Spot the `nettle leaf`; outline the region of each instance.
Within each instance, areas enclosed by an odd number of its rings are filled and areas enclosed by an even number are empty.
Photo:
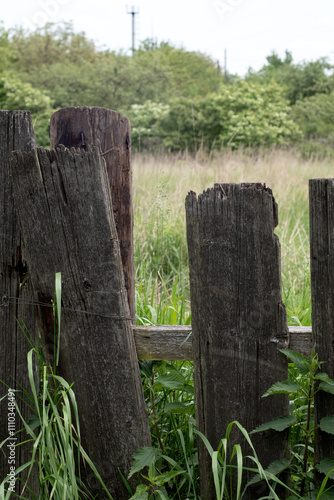
[[[148,499],[148,495],[147,491],[148,491],[150,487],[142,484],[141,484],[137,486],[135,494],[128,500],[146,500]]]
[[[321,380],[321,383],[319,385],[319,389],[329,393],[334,394],[334,380],[331,379],[327,374],[328,373],[318,373],[315,377],[315,379],[320,380]]]
[[[167,483],[175,477],[181,474],[183,474],[186,472],[183,470],[173,470],[162,474],[155,477],[155,484],[161,486],[166,483]]]
[[[333,380],[329,377],[327,373],[324,372],[320,372],[319,374],[318,372],[314,378],[318,380],[321,380],[334,385],[334,380]]]
[[[177,389],[182,386],[186,384],[186,381],[184,377],[179,373],[171,373],[173,374],[168,374],[159,376],[156,380],[156,383],[158,383],[165,387],[172,389]]]
[[[155,491],[156,495],[157,496],[161,499],[159,500],[169,500],[168,494],[164,486],[162,486]]]
[[[276,476],[282,472],[290,466],[290,461],[287,459],[280,459],[282,460],[277,460],[270,464],[265,470],[265,472],[268,472]],[[256,474],[247,484],[247,486],[254,484],[258,482],[264,478],[261,478],[260,474]]]
[[[278,431],[282,431],[297,422],[297,420],[294,416],[290,415],[283,415],[269,422],[262,424],[252,431],[251,430],[250,434],[264,431],[271,429]]]
[[[185,378],[179,373],[172,373],[174,374],[163,375],[156,379],[156,383],[161,385],[166,388],[173,390],[180,390],[192,394],[194,393],[194,389],[191,385],[187,384]]]
[[[330,472],[329,477],[332,479],[334,479],[334,458],[326,458],[322,460],[321,460],[319,464],[316,465],[316,467],[321,474],[322,472],[325,476],[326,475]]]
[[[320,428],[321,430],[331,434],[334,434],[334,415],[330,415],[332,416],[328,416],[321,419],[320,424]]]
[[[194,405],[193,403],[189,404],[185,404],[180,402],[176,402],[174,403],[167,403],[164,408],[165,413],[166,412],[176,413],[187,414],[193,414]]]
[[[318,497],[322,499],[320,500],[334,500],[334,491],[332,490],[324,490],[326,491],[322,492],[320,497]],[[307,498],[309,498],[308,496]]]
[[[295,366],[302,375],[309,373],[311,365],[311,363],[308,357],[294,351],[290,350],[283,349],[279,349],[282,353],[286,355],[295,365]]]
[[[160,450],[152,447],[141,447],[134,453],[133,458],[133,462],[128,478],[129,478],[134,474],[140,471],[145,467],[149,467],[156,462],[158,457],[160,453]]]
[[[334,384],[330,384],[326,382],[321,382],[319,385],[319,389],[320,389],[328,393],[333,394],[334,394]]]
[[[295,393],[302,387],[297,383],[292,381],[285,381],[283,382],[277,382],[272,385],[263,395],[262,397],[266,397],[270,395],[282,393],[288,393],[286,394]]]

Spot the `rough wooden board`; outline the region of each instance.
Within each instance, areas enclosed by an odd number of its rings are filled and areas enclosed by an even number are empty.
[[[62,331],[59,372],[69,383],[73,382],[81,420],[82,444],[99,470],[104,481],[116,499],[127,500],[128,496],[118,472],[118,466],[126,477],[129,471],[133,453],[138,447],[150,445],[150,435],[132,330],[117,235],[113,217],[111,198],[106,169],[98,148],[86,152],[82,150],[69,150],[61,147],[50,152],[41,148],[29,154],[14,153],[11,163],[15,200],[18,210],[36,299],[49,306],[54,295],[54,277],[56,272],[62,272]],[[53,334],[54,328],[51,308],[41,306],[38,311],[44,348],[53,357]],[[92,474],[88,474],[88,483],[95,493],[100,491]]]
[[[288,349],[298,352],[303,355],[310,356],[314,343],[312,332],[312,326],[306,327],[301,327],[295,326],[293,327],[289,327],[289,342]]]
[[[158,326],[132,326],[136,347],[138,359],[149,360],[193,360],[192,339],[192,325],[181,326],[160,325]],[[289,331],[289,340],[288,349],[293,350],[305,355],[310,355],[313,346],[312,339],[312,327],[288,327]]]
[[[334,379],[334,332],[333,328],[334,320],[334,179],[311,179],[309,183],[310,197],[310,251],[311,273],[312,313],[312,319],[313,339],[316,344],[316,349],[320,360],[325,362],[321,369]],[[319,428],[316,433],[316,440],[315,457],[316,463],[325,458],[334,456],[334,435],[322,432]],[[334,396],[319,390],[315,399],[315,425],[319,424],[321,418],[334,414]]]
[[[84,106],[86,107],[70,107],[59,110],[51,117],[50,128],[51,149],[61,144],[69,148],[73,147],[86,149],[99,143],[101,148],[101,152],[106,163],[111,191],[115,222],[120,245],[126,287],[128,295],[131,316],[135,319],[135,295],[134,272],[132,186],[131,147],[130,123],[126,117],[110,109]]]
[[[281,294],[280,244],[273,230],[277,223],[277,206],[270,190],[259,184],[220,184],[198,196],[191,191],[186,199],[187,232],[189,259],[193,339],[196,418],[198,429],[207,436],[214,449],[225,434],[227,425],[238,416],[239,422],[248,430],[289,411],[288,397],[260,398],[275,381],[287,379],[287,364],[285,358],[276,347],[288,347],[288,330],[285,310]],[[287,434],[270,432],[262,435],[254,435],[254,441],[261,463],[265,467],[273,461],[284,457]],[[201,492],[204,499],[209,486],[211,471],[211,459],[199,440]],[[258,500],[259,492],[256,486],[245,498]],[[208,498],[216,498],[212,487]],[[234,437],[235,441],[243,441],[239,435]]]
[[[161,326],[133,326],[133,332],[136,345],[138,359],[155,360],[193,360],[192,346],[191,326],[177,326],[163,325]]]
[[[13,202],[11,181],[9,171],[9,157],[14,149],[28,151],[35,147],[35,139],[31,116],[28,111],[0,111],[0,379],[13,389],[19,390],[16,399],[20,411],[26,420],[32,412],[21,400],[21,385],[24,389],[29,390],[27,370],[27,353],[31,348],[19,326],[17,320],[26,325],[32,337],[32,342],[37,341],[35,336],[37,332],[33,318],[33,307],[27,303],[32,299],[31,283],[26,272],[22,250],[19,222]],[[7,407],[8,401],[6,397],[0,404],[0,443],[8,437],[8,414]],[[29,445],[27,446],[18,446],[15,451],[15,467],[17,468],[30,460]],[[0,451],[0,483],[9,473],[8,455],[9,449],[4,446],[4,453]],[[0,399],[7,394],[7,388],[0,382]],[[23,427],[18,414],[16,413],[15,423],[17,431]],[[33,480],[28,483],[33,491],[38,494],[37,484]],[[25,441],[27,437],[25,432],[20,434],[19,442]],[[22,484],[16,483],[15,493],[20,493]],[[25,280],[24,286],[20,285]]]

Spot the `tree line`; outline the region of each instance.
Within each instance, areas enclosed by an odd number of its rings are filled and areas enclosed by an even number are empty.
[[[70,106],[101,106],[116,110],[127,116],[131,122],[133,148],[141,150],[164,148],[172,151],[183,150],[197,151],[201,148],[210,151],[224,147],[288,145],[297,143],[332,146],[334,135],[334,81],[333,68],[325,57],[311,62],[294,63],[292,55],[288,50],[282,59],[274,51],[267,57],[265,65],[258,71],[250,69],[244,79],[232,74],[223,75],[217,63],[210,56],[197,52],[191,52],[166,42],[157,43],[150,39],[142,42],[139,48],[130,55],[123,51],[113,51],[100,48],[83,33],[75,33],[71,23],[49,24],[33,32],[28,32],[20,28],[6,30],[0,24],[0,109],[29,109],[33,116],[38,145],[49,145],[48,126],[50,115],[59,108]]]

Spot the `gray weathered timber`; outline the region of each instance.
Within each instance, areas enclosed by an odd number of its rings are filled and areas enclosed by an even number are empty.
[[[277,348],[288,346],[288,331],[285,308],[282,302],[281,289],[280,244],[273,230],[278,223],[277,208],[271,190],[260,184],[216,184],[213,189],[209,189],[198,196],[191,191],[186,198],[187,235],[189,256],[196,414],[197,427],[205,434],[215,449],[225,433],[228,423],[237,419],[249,431],[261,424],[289,411],[288,398],[284,395],[271,398],[261,398],[262,394],[276,381],[287,379],[287,361]],[[284,456],[286,434],[270,432],[254,435],[253,440],[263,467]],[[202,498],[206,498],[211,472],[211,459],[199,439],[199,455]],[[258,499],[263,487],[256,485],[245,498]],[[243,442],[240,435],[235,435],[234,440]],[[212,488],[208,498],[216,498]],[[248,454],[248,449],[244,447],[244,454]]]
[[[155,360],[193,360],[191,330],[191,326],[162,325],[164,326],[132,326],[135,341],[138,359]]]
[[[289,328],[289,340],[288,349],[298,352],[303,355],[310,356],[314,344],[312,336],[312,326],[307,327],[291,326]]]
[[[50,306],[54,292],[54,277],[56,272],[62,272],[62,336],[60,344],[59,372],[69,383],[73,383],[81,419],[82,443],[116,500],[127,500],[128,496],[118,472],[118,467],[127,477],[134,452],[138,447],[150,445],[150,435],[132,330],[118,240],[114,220],[107,172],[98,147],[88,151],[61,148],[49,151],[40,148],[28,154],[14,153],[11,162],[15,202],[20,217],[27,257],[36,300]],[[49,355],[53,355],[53,323],[52,312],[49,307],[40,307],[38,312],[43,345]],[[100,492],[100,498],[106,498],[90,472],[87,476],[88,485],[95,494]]]
[[[30,392],[27,371],[27,353],[31,348],[17,322],[26,325],[34,342],[36,333],[33,307],[25,302],[32,300],[31,284],[25,266],[18,218],[13,202],[11,181],[9,173],[9,157],[13,150],[29,151],[35,147],[35,139],[31,116],[28,111],[0,111],[0,379],[11,388],[18,390],[16,400],[23,417],[27,419],[32,411],[20,400],[22,387]],[[8,401],[6,397],[0,404],[0,443],[9,437],[8,426]],[[5,445],[0,452],[0,482],[8,475],[9,471],[8,457],[9,449]],[[16,447],[15,454],[15,468],[25,463],[31,458],[29,454],[29,445]],[[7,387],[0,382],[0,399],[7,395]],[[17,431],[23,427],[17,412],[15,422]],[[38,495],[37,488],[33,478],[29,483],[29,487]],[[27,434],[23,432],[16,443],[23,442],[27,439]],[[16,482],[15,492],[20,494],[21,484]]]
[[[147,360],[193,360],[192,335],[192,325],[181,325],[137,326],[133,325],[132,328],[135,341],[138,359]],[[310,355],[313,347],[312,338],[312,327],[289,327],[289,341],[288,348],[308,356]]]
[[[51,117],[50,128],[51,149],[61,144],[69,148],[73,147],[85,149],[89,146],[93,146],[100,142],[101,152],[106,163],[112,197],[115,223],[119,240],[125,280],[131,316],[135,319],[135,293],[134,270],[133,231],[132,182],[131,151],[131,137],[129,120],[118,112],[105,108],[84,106],[64,108],[58,111]]]
[[[316,345],[316,350],[320,360],[325,362],[321,370],[327,373],[330,377],[334,379],[334,332],[333,328],[334,320],[334,179],[311,179],[309,183],[310,205],[310,252],[311,274],[312,314],[312,320],[313,340]],[[316,437],[315,459],[317,464],[323,458],[334,456],[334,436],[323,432],[319,428]],[[319,424],[321,418],[334,414],[334,396],[321,391],[316,395],[315,404],[315,425]]]

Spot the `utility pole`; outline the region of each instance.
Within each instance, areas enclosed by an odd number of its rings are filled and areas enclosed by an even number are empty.
[[[139,12],[135,12],[135,9],[133,5],[129,12],[129,10],[127,10],[127,14],[131,14],[132,16],[132,54],[134,53],[135,47],[135,15],[139,14]]]
[[[227,50],[225,47],[224,52],[224,78],[226,84],[227,81]]]
[[[220,67],[220,63],[218,59],[217,62],[217,78],[220,78],[221,69]]]

